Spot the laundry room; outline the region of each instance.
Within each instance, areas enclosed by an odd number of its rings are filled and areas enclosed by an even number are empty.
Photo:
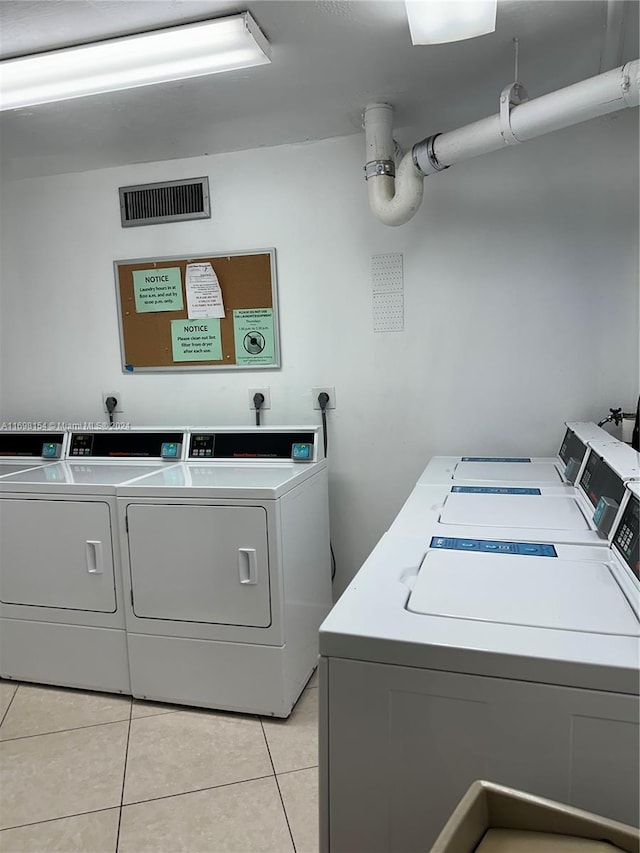
[[[0,420],[4,433],[38,430],[61,450],[38,477],[0,471],[3,563],[41,524],[54,538],[60,530],[46,507],[71,515],[78,505],[107,507],[109,547],[87,546],[88,572],[95,577],[101,559],[112,561],[115,604],[99,604],[101,617],[69,617],[74,631],[59,641],[51,619],[23,606],[33,587],[52,582],[44,568],[2,587],[2,604],[23,607],[2,642],[36,649],[23,675],[3,668],[0,738],[8,754],[1,815],[7,850],[317,850],[317,711],[317,628],[393,524],[429,460],[465,452],[476,458],[556,458],[567,423],[599,422],[621,409],[603,428],[614,439],[628,438],[640,388],[638,4],[635,0],[498,0],[494,31],[448,43],[413,45],[404,0],[252,0],[243,4],[221,0],[0,1],[2,64],[27,56],[249,13],[268,59],[256,66],[126,88],[4,104],[1,115]],[[236,525],[242,595],[253,596],[262,550],[270,561],[269,602],[256,596],[252,622],[241,622],[231,607],[202,632],[187,625],[208,594],[206,573],[184,567],[183,582],[169,582],[161,598],[152,574],[136,576],[136,565],[162,566],[192,547],[204,563],[201,530],[220,537]],[[216,315],[142,308],[135,272],[172,268],[187,306],[189,268],[209,261],[220,278],[226,310],[215,322],[235,332],[236,344],[190,361],[172,331],[175,320]],[[207,179],[205,215],[143,224],[123,222],[122,190]],[[267,359],[237,353],[242,322],[227,315],[268,310]],[[603,541],[607,548],[633,500],[626,485],[637,474],[624,453],[611,464],[621,484]],[[230,484],[223,472],[243,454],[256,457],[257,421],[274,458]],[[539,533],[501,534],[501,539],[595,549],[600,533],[593,527],[578,541]],[[65,755],[87,749],[86,763],[105,779],[102,792],[83,778],[64,790],[71,767]],[[254,271],[227,285],[225,266],[263,257],[266,301],[250,302],[263,283]],[[291,568],[307,544],[327,567],[322,585]],[[47,677],[68,654],[67,641],[89,649],[76,677]],[[290,658],[283,637],[306,619],[314,630],[295,641],[311,651]],[[262,544],[247,548],[235,510],[250,511]],[[26,780],[48,761],[52,769],[35,806]],[[200,675],[209,643],[220,645],[219,669]],[[102,452],[94,441],[84,460],[85,435],[111,434],[114,444]],[[126,670],[125,685],[105,661],[114,647]],[[242,645],[264,650],[247,665],[234,655]],[[485,477],[460,480],[460,488],[499,487]],[[54,580],[47,590],[59,616],[65,608]],[[226,447],[215,471],[205,466],[217,443]],[[256,798],[256,822],[242,827],[241,814]],[[117,455],[129,473],[103,474]],[[224,690],[229,672],[228,698],[214,701],[212,683]],[[589,499],[587,486],[575,504],[584,516]],[[47,554],[33,536],[30,561]],[[33,635],[16,630],[20,621],[39,626]],[[168,348],[154,347],[159,330],[168,335]],[[322,657],[342,657],[338,641]],[[215,522],[195,509],[219,509]],[[263,679],[264,692],[243,689]],[[223,814],[217,827],[202,815]],[[71,487],[61,478],[76,466]],[[88,483],[91,465],[103,478]],[[167,685],[163,666],[177,674]]]

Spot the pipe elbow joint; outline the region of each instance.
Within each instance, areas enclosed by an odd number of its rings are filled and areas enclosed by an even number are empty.
[[[375,177],[369,178],[367,182],[371,210],[382,223],[389,226],[396,226],[404,224],[413,217],[421,205],[423,193],[423,178],[415,169],[409,152],[403,159],[399,167],[397,178],[382,175]]]

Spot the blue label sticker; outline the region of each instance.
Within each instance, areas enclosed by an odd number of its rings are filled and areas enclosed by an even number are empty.
[[[454,486],[451,491],[456,493],[479,494],[493,494],[516,495],[541,495],[541,490],[537,488],[488,487],[462,486]]]
[[[555,546],[545,543],[526,543],[495,540],[486,540],[443,537],[432,537],[430,547],[434,549],[484,552],[546,557],[557,557]]]
[[[531,458],[525,457],[462,457],[462,462],[478,462],[501,463],[531,463]]]

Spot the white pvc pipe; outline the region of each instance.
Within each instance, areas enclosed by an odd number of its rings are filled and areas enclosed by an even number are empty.
[[[627,106],[637,106],[640,98],[640,59],[624,66],[513,107],[511,111],[511,128],[519,143],[584,121],[620,110]],[[440,164],[445,166],[505,147],[505,143],[501,135],[499,116],[493,116],[457,130],[438,136],[434,143],[434,152]],[[625,100],[622,85],[624,77],[629,77],[629,91]]]
[[[403,158],[398,168],[395,178],[389,175],[377,175],[369,178],[367,182],[370,207],[376,216],[386,225],[395,226],[403,224],[410,220],[420,207],[423,193],[423,176],[415,169],[410,150]],[[366,163],[378,161],[393,161],[394,145],[392,134],[393,118],[393,108],[388,104],[371,104],[366,107],[364,115],[366,156]]]
[[[624,23],[627,0],[606,0],[604,29],[602,43],[600,65],[600,73],[616,67],[621,61],[624,36]]]
[[[511,108],[510,125],[516,142],[522,142],[600,116],[638,105],[640,101],[640,59],[621,67]],[[422,176],[413,164],[410,151],[402,160],[396,180],[386,175],[368,177],[368,191],[372,210],[386,225],[398,225],[408,221],[418,209],[422,195]],[[501,120],[498,114],[436,137],[433,144],[433,152],[441,168],[486,153],[507,147],[501,132]],[[392,129],[392,107],[378,104],[365,109],[365,129],[367,141],[367,161],[392,159],[393,150]]]

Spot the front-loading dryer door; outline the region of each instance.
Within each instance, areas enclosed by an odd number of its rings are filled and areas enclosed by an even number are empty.
[[[110,506],[104,501],[90,501],[4,498],[0,502],[0,600],[6,604],[109,613],[116,612],[114,561],[112,548]]]
[[[267,516],[264,507],[195,505],[129,504],[127,511],[128,537],[134,615],[141,618],[258,627],[269,627],[271,620],[267,529]]]

